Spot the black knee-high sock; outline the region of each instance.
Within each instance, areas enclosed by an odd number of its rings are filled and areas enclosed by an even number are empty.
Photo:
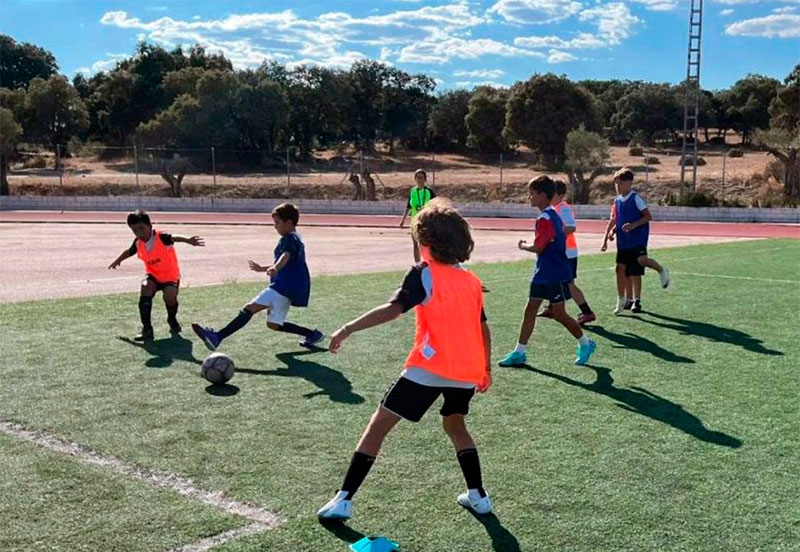
[[[179,306],[177,302],[173,305],[166,305],[167,314],[167,318],[168,324],[172,326],[177,324],[177,315]]]
[[[348,493],[347,500],[351,500],[356,492],[363,482],[375,461],[375,457],[359,452],[355,452],[352,458],[347,472],[342,485],[341,490]]]
[[[588,302],[584,302],[584,303],[578,305],[580,309],[583,314],[593,314],[593,310],[589,307]]]
[[[468,489],[477,489],[481,497],[487,496],[482,486],[482,478],[478,453],[476,448],[471,448],[462,450],[457,452],[457,458],[465,479],[466,483]]]
[[[277,331],[299,335],[307,338],[312,334],[314,330],[309,329],[302,326],[297,325],[290,322],[284,322],[277,330]]]
[[[142,325],[144,328],[148,328],[152,327],[151,315],[152,309],[152,297],[144,296],[140,296],[138,306]]]
[[[236,317],[218,332],[219,338],[226,338],[245,326],[251,319],[253,315],[250,311],[243,309],[239,311]]]

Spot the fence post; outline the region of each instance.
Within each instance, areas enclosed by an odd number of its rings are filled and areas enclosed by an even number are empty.
[[[646,185],[649,181],[649,159],[647,155],[645,154],[645,183]]]
[[[216,184],[217,186],[216,177],[216,172],[215,151],[215,147],[213,146],[211,147],[212,167],[213,183],[214,191],[216,191]]]
[[[433,152],[431,161],[432,165],[432,182],[431,186],[435,189],[436,183],[436,169],[435,152]]]
[[[135,180],[137,188],[138,189],[139,187],[139,182],[138,159],[138,148],[135,142],[133,147],[134,153],[134,160]]]
[[[727,157],[730,150],[728,150],[724,152],[723,156],[722,179],[722,197],[724,203],[725,195],[725,191],[726,171],[726,167]]]
[[[503,154],[501,151],[500,156],[500,184],[502,187],[503,183]]]
[[[63,168],[60,161],[61,157],[60,148],[60,144],[56,144],[56,163],[55,168],[58,172],[59,176],[59,182],[61,190],[63,196]]]

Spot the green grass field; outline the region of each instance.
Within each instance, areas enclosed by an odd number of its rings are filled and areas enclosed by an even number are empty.
[[[280,514],[287,520],[279,527],[220,545],[219,551],[342,551],[363,535],[383,535],[399,542],[403,551],[665,550],[706,551],[800,550],[800,352],[800,242],[772,240],[658,250],[654,256],[673,271],[674,288],[662,292],[654,275],[645,277],[644,314],[612,317],[615,294],[611,255],[582,257],[579,283],[600,317],[591,332],[599,347],[590,367],[574,367],[574,340],[552,320],[539,320],[529,350],[529,369],[495,369],[493,389],[474,400],[468,421],[480,448],[485,486],[495,501],[495,514],[479,520],[454,503],[465,484],[435,408],[418,424],[402,423],[390,437],[355,502],[353,519],[346,525],[323,527],[314,514],[338,487],[358,437],[385,390],[399,372],[412,340],[414,315],[351,337],[339,355],[301,350],[292,336],[268,331],[259,316],[220,349],[235,358],[238,372],[224,393],[210,387],[199,376],[199,363],[207,352],[188,330],[191,320],[220,327],[261,288],[251,284],[182,290],[181,317],[185,337],[169,339],[160,297],[154,309],[157,340],[147,348],[127,340],[139,326],[135,294],[1,305],[0,421],[22,425],[146,469],[176,473],[201,487]],[[79,550],[165,551],[251,522],[184,496],[0,433],[0,551]],[[292,311],[293,320],[329,331],[385,300],[400,283],[402,273],[316,278],[310,308]],[[485,297],[497,361],[515,344],[531,263],[473,266],[492,291]]]

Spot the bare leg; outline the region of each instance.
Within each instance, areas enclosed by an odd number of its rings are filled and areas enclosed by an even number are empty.
[[[656,261],[652,259],[645,255],[638,257],[638,263],[642,266],[652,269],[660,273],[663,271],[663,267]]]
[[[420,263],[421,259],[419,245],[416,240],[412,237],[413,250],[413,254],[415,262],[416,263]]]
[[[477,448],[471,436],[466,427],[464,415],[458,414],[453,414],[442,418],[443,428],[453,444],[456,451],[459,451],[472,448]]]
[[[631,283],[632,294],[629,299],[637,298],[635,299],[641,299],[642,280],[642,276],[631,276],[629,279]]]
[[[379,452],[385,438],[391,430],[401,419],[399,416],[380,406],[373,414],[359,441],[356,451],[360,453],[375,457]]]
[[[628,285],[626,273],[625,266],[624,264],[616,264],[616,279],[618,292],[618,296],[621,297],[626,296],[627,286]]]
[[[583,335],[583,332],[576,320],[568,316],[565,309],[565,303],[563,302],[552,305],[553,311],[553,318],[563,325],[576,339],[580,339]]]
[[[585,303],[585,298],[582,292],[578,287],[573,281],[568,284],[569,289],[572,296],[576,304],[580,305]]]
[[[542,302],[542,299],[536,299],[530,298],[527,303],[524,312],[523,319],[520,330],[520,334],[518,343],[525,345],[527,344],[533,331],[538,310]]]

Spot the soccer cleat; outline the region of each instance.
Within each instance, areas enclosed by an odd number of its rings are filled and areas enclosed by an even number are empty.
[[[578,347],[577,356],[574,362],[577,365],[586,365],[592,355],[596,349],[596,344],[593,340],[589,340],[589,342],[586,346],[580,345]]]
[[[633,306],[634,302],[633,300],[627,300],[626,302],[623,310],[631,310]]]
[[[311,348],[322,341],[325,336],[322,332],[317,329],[315,329],[312,334],[305,339],[305,340],[300,342],[299,345],[307,348]]]
[[[482,515],[488,514],[492,512],[493,506],[491,500],[488,495],[481,498],[477,490],[472,489],[465,493],[460,494],[457,498],[457,502],[462,506],[471,510],[477,514]]]
[[[525,364],[527,360],[526,353],[517,351],[512,351],[497,364],[501,367],[507,367],[520,366]]]
[[[176,334],[180,334],[182,332],[182,328],[180,324],[176,321],[177,322],[171,323],[169,324],[170,328],[170,333],[176,335]]]
[[[152,341],[154,338],[154,332],[152,326],[148,326],[142,328],[138,334],[134,336],[133,340],[139,342],[148,341]]]
[[[553,309],[551,305],[549,305],[539,313],[538,312],[537,317],[549,318],[553,318]]]
[[[340,489],[334,497],[321,508],[318,510],[317,515],[319,519],[336,519],[345,520],[350,518],[352,514],[352,501],[345,498],[349,494],[345,491],[341,491]]]
[[[576,320],[579,325],[584,325],[588,323],[596,321],[596,315],[593,313],[581,313]]]
[[[666,267],[662,267],[662,270],[660,274],[661,286],[665,289],[669,287],[671,282],[669,271]]]
[[[618,316],[623,314],[627,304],[627,302],[625,298],[619,298],[617,302],[617,304],[613,312],[614,315],[618,315]]]
[[[222,340],[216,332],[210,328],[206,328],[199,325],[200,324],[192,323],[192,329],[196,335],[200,338],[208,349],[214,351],[218,347]]]
[[[631,312],[634,313],[639,313],[643,312],[643,309],[640,300],[635,300],[631,308]]]

